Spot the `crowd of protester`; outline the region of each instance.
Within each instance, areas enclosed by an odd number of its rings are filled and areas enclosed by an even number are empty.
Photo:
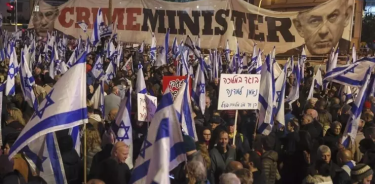
[[[375,98],[371,97],[366,100],[359,125],[357,136],[347,149],[341,145],[341,137],[350,116],[351,104],[341,100],[340,85],[333,83],[325,90],[316,89],[312,99],[306,100],[313,79],[314,67],[306,63],[304,82],[300,84],[300,98],[292,104],[285,104],[285,127],[275,121],[271,134],[264,136],[256,131],[258,114],[256,110],[238,110],[237,126],[235,126],[235,110],[217,111],[217,104],[220,84],[218,79],[206,84],[206,107],[204,115],[194,104],[194,120],[198,137],[197,143],[192,137],[184,135],[184,143],[187,159],[187,163],[182,163],[170,172],[171,183],[186,184],[290,184],[316,184],[320,183],[347,184],[351,183],[366,184],[372,183],[373,169],[375,169],[375,125],[374,121],[375,105]],[[132,171],[125,162],[129,153],[129,146],[121,142],[116,142],[111,126],[114,122],[119,109],[120,103],[130,85],[135,88],[138,61],[142,63],[148,93],[161,99],[163,76],[174,76],[176,69],[175,62],[159,68],[152,67],[148,61],[148,57],[138,53],[136,49],[125,47],[122,65],[129,57],[133,57],[133,69],[124,70],[120,67],[111,83],[105,86],[105,118],[99,109],[94,109],[90,100],[99,84],[90,72],[95,61],[95,53],[91,53],[87,58],[87,105],[89,122],[86,129],[87,141],[82,143],[80,156],[74,148],[73,141],[67,130],[56,132],[66,177],[68,184],[82,184],[85,172],[90,183],[128,184]],[[25,102],[21,91],[19,77],[16,77],[16,96],[3,98],[1,122],[2,152],[0,158],[0,184],[46,183],[33,171],[21,152],[9,161],[7,157],[10,148],[32,115],[33,109]],[[34,91],[39,101],[43,100],[61,75],[57,75],[53,80],[48,73],[47,66],[39,65],[32,71],[36,84]],[[148,131],[149,122],[137,121],[137,105],[132,103],[131,118],[133,133],[133,158],[134,164]],[[0,83],[6,80],[8,60],[0,62]],[[290,74],[287,79],[286,95],[295,83],[294,75]],[[87,151],[86,168],[84,172],[83,148]],[[135,103],[137,94],[133,93],[132,98]],[[104,64],[108,66],[109,60],[105,60]]]

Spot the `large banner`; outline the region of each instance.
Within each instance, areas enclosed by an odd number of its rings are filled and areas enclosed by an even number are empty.
[[[158,0],[113,0],[112,22],[117,22],[118,38],[122,41],[130,43],[151,43],[151,32],[155,33],[158,45],[163,45],[165,34],[168,28],[170,29],[170,37],[184,40],[187,34],[193,37],[201,36],[201,48],[213,49],[218,48],[225,48],[226,40],[229,40],[230,49],[235,50],[238,42],[241,52],[252,53],[253,47],[255,43],[268,54],[276,46],[277,53],[284,53],[290,55],[299,55],[305,46],[307,55],[317,55],[328,54],[333,47],[339,46],[341,53],[347,53],[349,48],[353,21],[353,0],[331,0],[312,9],[299,12],[279,12],[262,9],[241,0],[202,0],[184,3],[177,3]],[[102,8],[105,22],[107,21],[108,7],[108,0],[71,0],[60,6],[54,7],[40,0],[39,5],[39,12],[34,12],[28,28],[35,28],[37,35],[46,36],[47,32],[54,29],[77,38],[81,36],[84,38],[91,34],[94,21],[99,8]],[[77,23],[83,21],[88,24],[88,32],[83,32]],[[169,39],[171,45],[174,40]]]

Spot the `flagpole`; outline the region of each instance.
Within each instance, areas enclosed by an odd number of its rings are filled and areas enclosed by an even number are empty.
[[[108,15],[108,26],[112,21],[112,0],[109,0],[109,4]]]
[[[234,132],[233,141],[233,145],[235,145],[235,141],[237,130],[237,122],[238,114],[238,110],[236,110],[235,117]]]
[[[86,128],[86,123],[83,124],[84,136],[84,184],[88,183],[87,182],[87,150],[86,152],[87,148],[87,136],[86,131],[87,133]]]

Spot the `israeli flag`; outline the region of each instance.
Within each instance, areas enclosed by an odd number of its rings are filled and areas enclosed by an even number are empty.
[[[68,60],[67,64],[69,68],[73,66],[77,59],[79,54],[79,51],[78,46],[77,46],[71,55],[69,60]]]
[[[237,67],[238,65],[236,72],[237,70],[237,74],[241,74],[243,69],[243,62],[240,54],[239,45],[237,41],[236,53],[235,54],[236,61]]]
[[[259,49],[258,56],[256,62],[256,74],[260,74],[262,70],[262,64],[263,66],[262,60],[262,56],[263,52]]]
[[[116,50],[114,55],[116,62],[116,66],[120,66],[120,63],[123,59],[123,46],[121,44],[120,42],[120,44],[117,48],[117,50]]]
[[[132,125],[130,115],[131,117],[131,106],[132,104],[131,99],[131,95],[132,91],[130,87],[126,93],[124,98],[121,102],[120,108],[116,117],[115,124],[113,124],[112,129],[116,135],[116,140],[119,141],[123,142],[127,145],[129,146],[129,154],[127,160],[126,158],[126,163],[131,170],[133,167],[133,146],[132,129]]]
[[[14,42],[11,42],[10,51],[10,58],[8,70],[6,87],[5,90],[5,95],[8,96],[14,96],[15,94],[15,77],[17,74],[18,68],[18,64],[17,57],[14,45]]]
[[[107,68],[106,72],[107,73],[103,76],[106,83],[109,84],[110,80],[111,82],[112,80],[115,76],[116,66],[115,62],[112,60],[111,59],[110,63]]]
[[[288,98],[285,100],[290,104],[291,104],[297,100],[299,99],[299,92],[301,76],[300,73],[300,61],[298,61],[296,66],[294,66],[293,73],[296,79],[289,94],[288,93]],[[293,61],[293,56],[292,59]]]
[[[181,56],[180,58],[180,62],[178,63],[182,63],[182,76],[184,76],[188,74],[189,72],[188,57],[189,53],[189,49],[183,49],[183,50],[180,56]]]
[[[88,26],[84,21],[80,22],[77,22],[77,23],[81,29],[85,32],[87,32]]]
[[[101,26],[103,26],[104,25],[103,16],[101,8],[99,8],[96,19],[94,22],[92,34],[91,39],[91,44],[92,42],[95,47],[100,41],[101,31]]]
[[[150,125],[148,134],[143,143],[138,157],[129,183],[134,184],[153,183],[168,184],[170,183],[169,172],[182,162],[186,161],[186,157],[183,145],[183,137],[173,104],[172,95],[167,88],[158,107]]]
[[[227,40],[226,43],[226,48],[224,50],[225,53],[225,57],[228,63],[229,62],[231,61],[230,54],[229,40]],[[231,66],[230,64],[229,66]]]
[[[50,92],[40,104],[38,108],[28,122],[13,145],[10,150],[9,159],[13,158],[16,154],[32,142],[39,138],[46,135],[47,136],[56,131],[68,129],[88,122],[87,116],[86,93],[86,53],[83,53],[75,65],[60,78]]]
[[[151,42],[150,55],[151,63],[155,61],[156,59],[156,50],[157,52],[156,43],[156,39],[154,33],[152,33],[152,38]]]
[[[101,81],[99,84],[99,85],[95,91],[91,99],[89,100],[92,102],[94,110],[95,109],[99,109],[102,113],[102,117],[105,117],[104,104],[104,90],[103,85],[104,87],[104,81]]]
[[[74,149],[75,149],[79,156],[81,156],[81,137],[79,127],[80,126],[76,126],[72,128],[69,131],[69,135],[72,137]]]
[[[86,41],[85,50],[87,53],[91,53],[92,52],[91,45],[89,37],[88,37]]]
[[[51,55],[52,60],[51,61],[49,67],[49,75],[53,80],[57,72],[56,70],[57,66],[56,68],[58,61],[59,63],[59,58],[58,56],[57,49],[56,45],[54,45]]]
[[[259,96],[259,126],[258,131],[264,135],[268,135],[271,131],[274,124],[274,118],[273,120],[274,110],[274,105],[275,87],[273,71],[273,65],[271,60],[270,55],[268,55],[265,62],[262,66],[260,87]]]
[[[169,34],[170,30],[168,28],[168,30],[165,37],[164,43],[164,47],[163,47],[159,57],[158,58],[155,63],[154,66],[162,66],[167,64],[168,63],[169,43]]]
[[[312,98],[313,98],[314,90],[316,88],[321,88],[323,87],[322,76],[320,67],[321,67],[320,65],[316,73],[313,78],[313,79],[309,92],[307,99],[308,100]]]
[[[363,79],[363,85],[358,95],[355,100],[353,105],[351,109],[351,116],[349,119],[344,132],[343,135],[342,142],[343,146],[347,148],[349,146],[350,140],[351,138],[351,143],[352,141],[353,143],[358,131],[358,124],[360,120],[361,122],[361,115],[364,103],[365,102],[368,95],[369,89],[368,84],[369,86],[371,73],[371,68],[368,68],[364,78]]]
[[[35,172],[39,173],[39,176],[43,178],[47,183],[62,184],[67,184],[64,168],[59,148],[56,137],[54,132],[47,131],[41,135],[34,134],[30,136],[35,137],[31,142],[25,145],[21,151],[25,156],[26,161],[29,163],[31,169]],[[11,154],[8,158],[12,158]],[[14,146],[13,144],[11,151]],[[27,133],[32,133],[31,131]]]
[[[180,47],[177,42],[177,38],[175,37],[173,42],[172,49],[172,53],[175,59],[176,57],[177,59],[178,55],[180,55]]]
[[[177,118],[178,118],[183,130],[185,134],[190,136],[196,141],[198,141],[194,120],[192,112],[192,108],[191,101],[190,102],[191,97],[189,87],[189,78],[187,77],[186,79],[179,90],[173,105],[176,110],[177,114]]]
[[[349,104],[353,102],[353,99],[354,97],[350,86],[343,86],[343,88],[341,92],[341,102],[346,102],[344,103]]]
[[[276,114],[276,121],[278,121],[281,125],[285,126],[285,114],[284,107],[285,97],[286,81],[287,63],[284,67],[284,68],[279,76],[276,81],[275,88],[275,94],[274,103],[276,108],[276,112],[273,114]]]
[[[60,74],[63,74],[67,72],[68,70],[68,68],[65,62],[61,61],[59,66],[60,68],[59,67]]]
[[[334,55],[333,56],[332,60],[329,60],[329,63],[327,73],[331,72],[331,71],[337,67],[337,63],[339,54],[339,49],[338,47]]]
[[[275,79],[276,79],[281,75],[282,71],[281,67],[280,66],[274,58],[273,62],[274,74]]]
[[[139,61],[138,68],[136,84],[136,92],[139,93],[143,94],[147,94],[147,90],[145,82],[143,73],[143,69],[142,69],[143,67],[141,63]]]
[[[117,54],[115,46],[112,41],[109,41],[107,49],[107,58],[109,58],[113,59],[114,55]]]
[[[371,86],[369,97],[370,96],[374,97],[375,95],[375,78],[373,74],[371,78],[372,78],[371,81],[372,81],[371,84],[373,84],[369,86]]]
[[[203,62],[204,62],[203,59],[200,58],[200,62],[197,68],[195,77],[193,85],[193,101],[199,106],[202,113],[203,115],[205,111],[205,105],[206,105],[205,101],[206,97],[206,86],[204,73]]]
[[[96,56],[96,61],[91,71],[91,72],[96,79],[98,79],[104,74],[103,69],[103,64],[102,57],[99,55]]]
[[[218,53],[217,49],[213,51],[213,73],[212,71],[213,75],[213,80],[218,79],[219,77],[219,72],[220,72],[219,68],[219,64],[218,57],[220,57]]]
[[[5,48],[1,48],[0,51],[0,61],[4,61],[6,58]]]
[[[144,41],[143,41],[138,51],[140,52],[138,53],[143,53],[144,51]]]
[[[324,77],[324,81],[331,81],[344,85],[346,85],[354,87],[359,87],[363,86],[364,82],[363,80],[366,76],[365,77],[366,74],[362,71],[366,71],[370,66],[370,68],[374,68],[375,64],[375,58],[362,58],[356,62],[349,65],[334,68],[331,72],[327,72],[325,79]]]
[[[35,85],[35,81],[33,76],[30,70],[29,69],[28,62],[24,53],[24,51],[22,51],[21,54],[21,60],[20,73],[21,83],[21,87],[25,100],[29,105],[35,109],[38,109],[38,103],[35,96],[33,89],[33,85]]]

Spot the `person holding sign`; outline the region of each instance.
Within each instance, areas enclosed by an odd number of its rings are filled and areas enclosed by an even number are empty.
[[[236,154],[237,158],[241,158],[245,155],[244,154],[250,151],[250,147],[248,139],[241,133],[238,133],[236,129],[235,131],[235,124],[234,119],[229,119],[225,122],[227,122],[227,126],[229,134],[229,143],[230,145],[234,145],[236,150]],[[235,142],[233,144],[234,139],[234,135],[236,137],[235,140]]]

